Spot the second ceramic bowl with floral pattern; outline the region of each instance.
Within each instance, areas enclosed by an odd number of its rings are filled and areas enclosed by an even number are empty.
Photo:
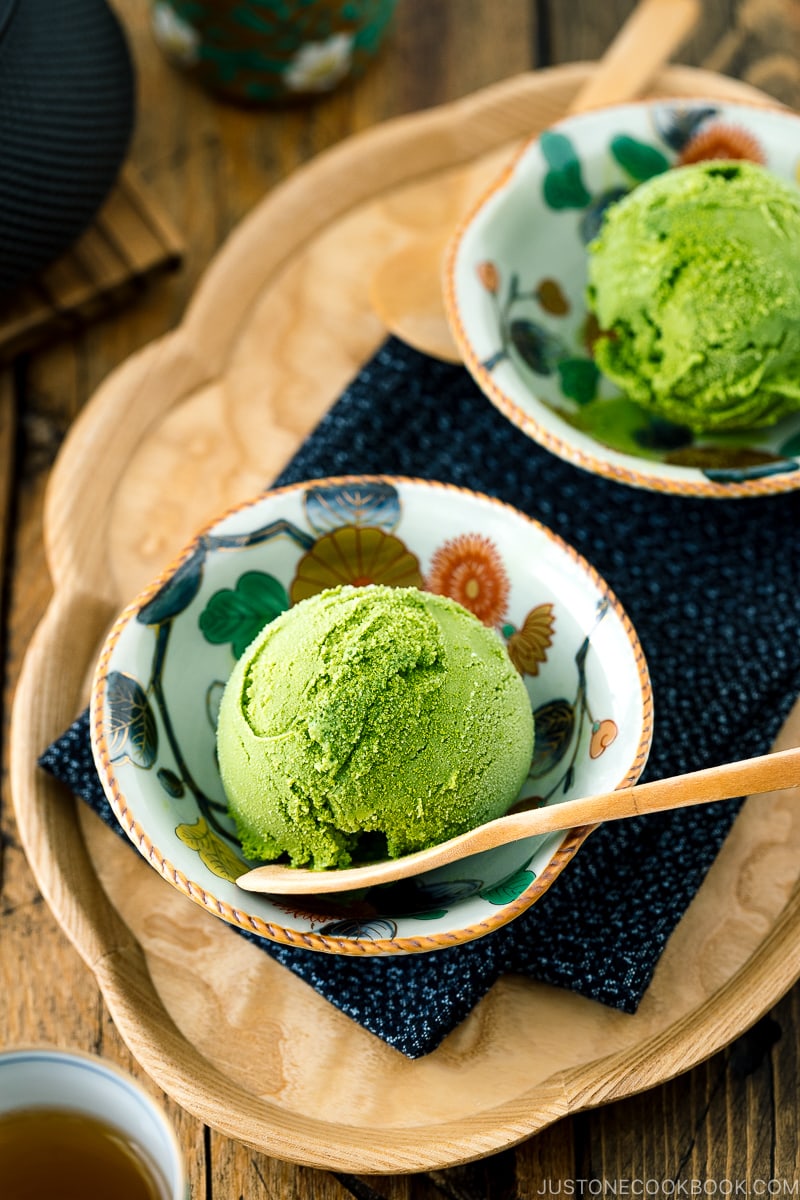
[[[230,513],[197,536],[174,567],[152,584],[117,620],[101,653],[92,691],[91,720],[94,756],[106,793],[123,828],[150,864],[175,887],[218,917],[276,942],[349,955],[414,953],[474,939],[510,921],[539,898],[585,840],[588,827],[519,842],[399,883],[357,892],[289,900],[243,892],[234,882],[248,867],[228,816],[215,753],[215,726],[221,692],[235,662],[261,627],[297,601],[337,584],[415,586],[453,597],[499,633],[528,690],[535,717],[536,745],[524,794],[547,804],[636,782],[646,760],[652,732],[652,696],[644,656],[630,621],[601,577],[581,556],[546,528],[497,500],[448,485],[382,476],[326,479],[272,491]]]
[[[706,100],[678,101],[660,100],[607,108],[564,120],[528,144],[452,239],[446,258],[444,288],[448,319],[466,365],[484,392],[512,422],[549,450],[583,468],[627,484],[670,493],[713,498],[751,497],[800,488],[800,412],[770,428],[704,436],[651,414],[626,397],[599,373],[591,351],[598,329],[586,303],[587,246],[598,233],[606,209],[644,181],[686,164],[711,159],[749,159],[797,185],[800,165],[800,118],[787,110]]]

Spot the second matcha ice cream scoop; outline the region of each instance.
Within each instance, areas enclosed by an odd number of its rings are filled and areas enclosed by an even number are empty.
[[[698,431],[731,430],[769,425],[800,408],[800,191],[754,163],[712,161],[670,170],[641,185],[608,210],[598,238],[589,246],[589,301],[603,333],[594,348],[598,365],[630,398],[674,422]]]

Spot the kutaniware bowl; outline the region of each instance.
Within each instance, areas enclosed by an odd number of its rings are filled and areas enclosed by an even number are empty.
[[[504,503],[454,486],[403,478],[361,476],[319,480],[267,492],[200,532],[176,563],[121,614],[104,645],[93,683],[91,714],[93,749],[101,780],[118,819],[143,856],[168,882],[219,918],[278,943],[349,955],[415,953],[469,941],[511,921],[539,898],[591,831],[585,827],[492,850],[410,880],[366,891],[288,899],[245,893],[234,881],[253,864],[245,860],[226,809],[215,753],[215,724],[220,696],[234,662],[262,626],[291,604],[333,585],[377,583],[420,587],[450,595],[498,630],[527,686],[536,721],[537,747],[523,793],[549,803],[636,782],[647,758],[652,732],[652,700],[648,672],[635,631],[619,603],[595,570],[557,535]]]
[[[571,116],[528,143],[452,238],[444,265],[444,298],[449,322],[464,362],[488,398],[518,427],[547,449],[582,468],[629,485],[691,497],[743,498],[790,491],[800,486],[800,412],[766,429],[700,435],[643,410],[600,374],[591,352],[598,329],[586,302],[587,246],[598,232],[606,209],[647,179],[687,163],[716,158],[756,160],[782,179],[797,183],[800,169],[800,118],[785,109],[712,100],[648,100]]]

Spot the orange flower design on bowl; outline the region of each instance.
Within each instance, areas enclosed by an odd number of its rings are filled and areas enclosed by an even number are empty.
[[[766,155],[761,144],[755,136],[747,130],[739,126],[718,122],[714,122],[704,127],[687,142],[678,158],[678,165],[686,165],[709,160],[748,160],[762,165],[766,164]]]
[[[400,587],[422,587],[422,575],[417,558],[399,538],[378,528],[346,525],[318,539],[312,548],[301,557],[290,590],[292,604],[326,589],[342,585],[361,586],[372,584]]]
[[[491,540],[484,535],[467,532],[445,542],[433,555],[425,584],[428,590],[447,596],[461,604],[489,627],[502,623],[508,602],[510,587],[508,575],[497,550]]]

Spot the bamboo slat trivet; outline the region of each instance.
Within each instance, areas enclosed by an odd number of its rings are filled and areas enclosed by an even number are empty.
[[[63,332],[70,332],[116,308],[139,292],[145,280],[156,271],[177,267],[185,251],[182,237],[131,165],[127,165],[94,221],[69,250],[11,298],[0,304],[0,361],[5,361]]]

